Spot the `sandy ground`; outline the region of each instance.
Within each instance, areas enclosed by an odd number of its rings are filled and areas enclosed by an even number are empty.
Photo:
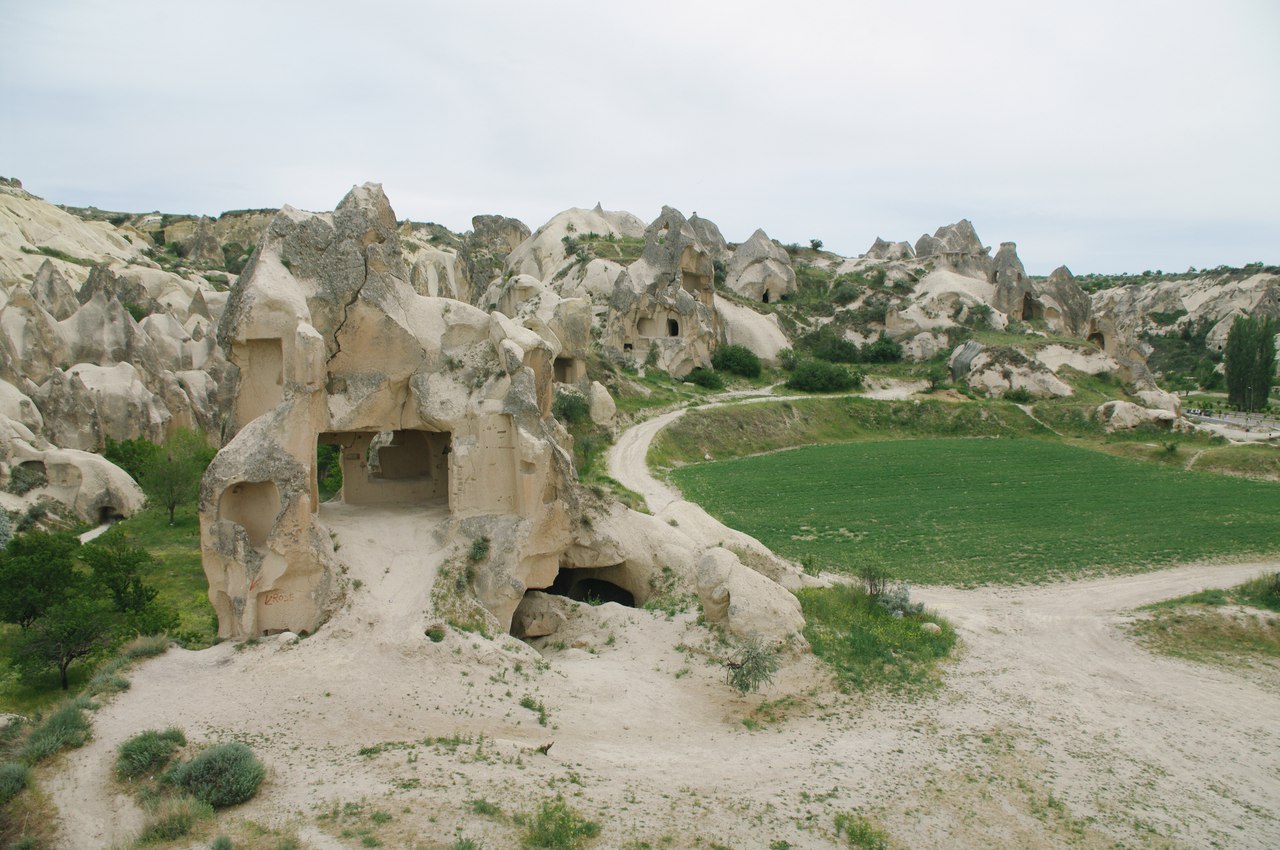
[[[352,577],[363,582],[332,621],[306,641],[167,653],[136,668],[132,687],[95,713],[95,740],[67,756],[43,781],[61,810],[63,847],[97,848],[129,840],[143,815],[108,775],[116,745],[143,729],[180,725],[194,742],[236,739],[251,744],[270,768],[258,798],[221,815],[220,827],[234,831],[242,821],[295,831],[303,848],[362,847],[353,829],[369,820],[321,817],[348,802],[391,815],[375,832],[384,847],[448,847],[461,834],[490,849],[516,846],[518,830],[509,817],[557,793],[603,826],[596,847],[652,846],[833,848],[835,814],[857,810],[878,820],[905,847],[1209,846],[1267,848],[1280,844],[1275,803],[1280,797],[1280,682],[1271,674],[1213,668],[1155,656],[1136,645],[1123,629],[1135,606],[1206,587],[1234,584],[1278,564],[1199,565],[1135,576],[1037,587],[966,590],[922,588],[916,594],[955,622],[964,643],[935,693],[843,697],[811,656],[791,657],[772,687],[743,698],[724,685],[719,649],[689,613],[674,617],[612,605],[579,608],[567,627],[538,649],[507,637],[491,640],[452,631],[438,644],[423,636],[430,583],[442,557],[434,534],[444,515],[402,509],[326,510]],[[617,442],[622,455],[643,458],[645,422]],[[468,803],[481,798],[502,808],[499,816],[477,816]],[[526,698],[546,707],[546,725],[520,701]],[[622,480],[652,499],[643,479]]]

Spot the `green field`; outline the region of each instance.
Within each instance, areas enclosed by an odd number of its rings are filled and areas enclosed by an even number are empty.
[[[1042,439],[920,439],[836,444],[681,467],[670,474],[685,495],[734,528],[748,532],[779,553],[829,570],[856,571],[862,564],[879,564],[895,578],[926,584],[962,584],[1039,581],[1088,574],[1126,572],[1207,558],[1265,554],[1280,551],[1280,484],[1178,470]]]

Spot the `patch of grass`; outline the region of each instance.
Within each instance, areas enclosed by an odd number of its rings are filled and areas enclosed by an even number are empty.
[[[239,804],[253,797],[265,775],[265,769],[249,747],[239,742],[211,746],[187,762],[170,769],[165,776],[166,781],[186,791],[198,800],[216,808]]]
[[[27,788],[31,781],[31,771],[27,766],[16,762],[0,763],[0,807],[5,806],[20,793]]]
[[[197,822],[213,817],[213,808],[207,803],[184,795],[165,798],[158,803],[154,812],[148,819],[135,844],[141,846],[168,841],[190,835]]]
[[[843,836],[847,846],[853,850],[889,850],[889,835],[865,817],[857,813],[840,813],[835,816],[834,823],[837,836]]]
[[[1280,618],[1248,609],[1280,613],[1280,573],[1263,575],[1231,588],[1202,590],[1195,593],[1150,604],[1141,609],[1149,615],[1131,624],[1131,630],[1148,648],[1166,655],[1227,666],[1250,666],[1260,663],[1270,666],[1280,665]]]
[[[831,666],[842,689],[862,690],[884,686],[894,688],[925,685],[931,682],[934,664],[948,655],[956,640],[954,629],[946,620],[928,613],[896,617],[861,588],[845,585],[838,585],[828,588],[806,588],[797,592],[806,620],[804,634],[816,656]],[[937,634],[927,630],[927,622],[938,626]]]
[[[176,511],[174,525],[168,525],[167,511],[162,508],[150,508],[118,523],[134,544],[155,555],[155,562],[144,567],[141,573],[142,581],[158,590],[157,601],[179,612],[179,628],[172,637],[191,650],[211,646],[217,636],[216,617],[208,598],[208,584],[201,561],[198,514],[193,506],[183,506]]]
[[[86,712],[93,706],[87,697],[79,697],[66,702],[31,731],[19,752],[20,759],[30,765],[36,764],[66,749],[73,749],[84,745],[90,739],[92,724]]]
[[[119,746],[115,770],[118,778],[125,779],[134,779],[158,771],[167,765],[176,751],[187,743],[182,730],[171,728],[163,731],[147,730],[128,739]]]
[[[520,706],[535,713],[541,726],[547,726],[548,712],[543,702],[529,695],[526,695],[520,699]]]
[[[502,814],[501,808],[497,805],[483,799],[476,799],[468,801],[467,805],[469,810],[476,814],[488,817],[500,817]]]
[[[692,411],[660,432],[649,450],[648,463],[656,467],[701,463],[708,452],[718,459],[740,457],[788,448],[831,443],[933,436],[1045,436],[1050,432],[1011,405],[984,402],[957,404],[934,400],[889,402],[853,397],[836,398],[807,398]]]
[[[1131,572],[1212,557],[1240,555],[1263,556],[1279,550],[1280,485],[1200,473],[1127,460],[1048,440],[920,440],[819,446],[763,456],[686,466],[671,475],[688,497],[731,526],[747,532],[786,557],[802,561],[807,557],[853,574],[866,563],[879,564],[890,576],[917,583],[958,584],[1043,581],[1087,574]],[[1135,518],[1134,505],[1142,505],[1141,518]]]
[[[600,827],[597,823],[586,819],[568,805],[561,795],[552,799],[544,800],[533,813],[520,816],[517,822],[524,827],[520,846],[526,850],[576,850],[585,846],[589,840],[599,835]]]

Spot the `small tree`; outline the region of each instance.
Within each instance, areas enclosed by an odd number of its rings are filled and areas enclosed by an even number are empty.
[[[214,451],[200,432],[187,429],[179,429],[166,440],[148,466],[144,469],[138,482],[150,500],[167,508],[170,526],[174,524],[175,512],[178,506],[195,502],[198,497],[201,479],[206,468],[213,457]]]
[[[809,241],[812,250],[816,251],[820,251],[823,247],[824,243],[821,239],[811,238]]]
[[[741,643],[733,656],[725,664],[728,683],[742,694],[755,691],[772,682],[773,675],[779,669],[780,663],[778,651],[774,648],[766,645],[753,635]]]
[[[62,690],[68,690],[68,666],[77,659],[91,655],[109,643],[113,630],[110,605],[107,601],[77,590],[61,603],[51,608],[26,631],[17,649],[17,659],[21,667],[28,672],[52,668],[59,670]]]
[[[0,620],[17,624],[25,631],[36,620],[63,602],[69,595],[76,581],[73,567],[75,552],[80,543],[71,535],[31,532],[11,539],[0,556]]]
[[[1238,317],[1234,321],[1229,334],[1224,354],[1228,401],[1243,410],[1256,411],[1267,407],[1271,387],[1275,378],[1275,348],[1276,322],[1271,316]]]

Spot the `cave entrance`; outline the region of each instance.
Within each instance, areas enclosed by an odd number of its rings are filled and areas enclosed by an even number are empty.
[[[762,295],[762,303],[770,303],[770,295],[769,290],[765,289]]]
[[[570,357],[559,357],[554,360],[554,378],[555,382],[570,384],[576,383],[585,373],[585,369],[580,369],[579,361]]]
[[[669,318],[667,321],[667,333],[668,337],[678,337],[680,334],[679,321],[673,318]]]
[[[631,591],[601,575],[607,570],[617,568],[606,568],[606,570],[592,569],[561,569],[552,585],[541,590],[545,593],[567,597],[576,601],[594,605],[610,602],[615,602],[626,607],[636,607],[636,597]]]
[[[1022,319],[1028,321],[1040,319],[1044,319],[1044,310],[1041,304],[1029,294],[1024,295],[1022,310]]]
[[[1103,334],[1095,331],[1087,337],[1087,341],[1096,345],[1101,349],[1105,351],[1105,338]]]
[[[450,432],[413,429],[373,432],[349,432],[320,434],[317,441],[316,475],[318,493],[340,493],[341,502],[350,505],[430,505],[447,503],[449,491],[451,436]],[[337,445],[337,450],[329,449],[327,445]]]
[[[112,524],[124,518],[123,513],[116,507],[109,505],[104,505],[99,510],[99,525]]]

